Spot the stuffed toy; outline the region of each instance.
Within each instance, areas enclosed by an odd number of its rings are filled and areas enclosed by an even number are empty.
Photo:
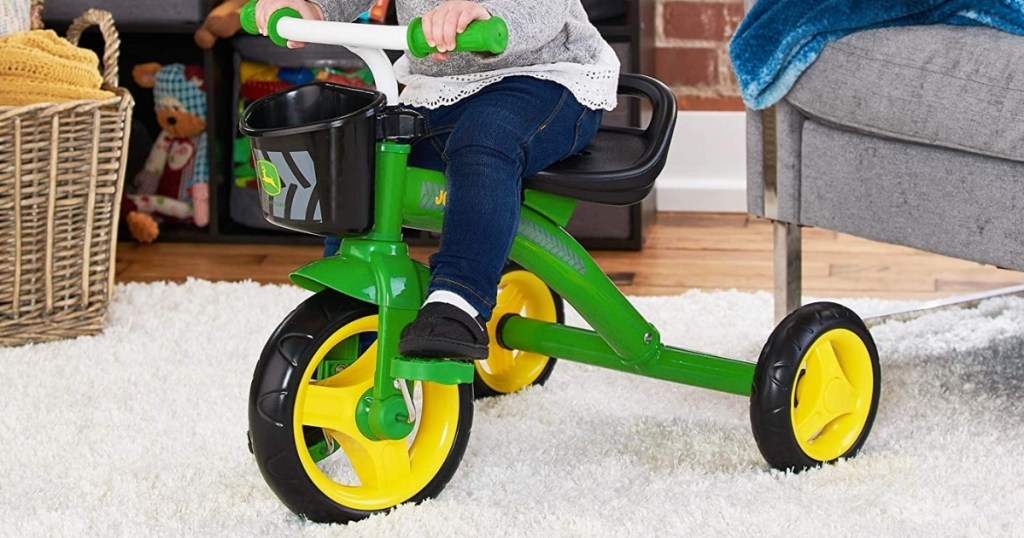
[[[220,4],[214,7],[205,19],[202,25],[194,34],[194,41],[201,49],[211,49],[219,38],[228,38],[236,34],[241,28],[239,15],[242,7],[246,4],[248,0],[226,0]]]
[[[152,242],[159,234],[159,221],[189,222],[204,228],[209,222],[209,197],[206,122],[206,101],[202,68],[177,64],[161,65],[155,62],[135,66],[133,77],[140,87],[153,89],[157,120],[162,130],[153,145],[143,169],[133,178],[137,193],[126,195],[122,203],[122,215],[133,237],[140,242]]]

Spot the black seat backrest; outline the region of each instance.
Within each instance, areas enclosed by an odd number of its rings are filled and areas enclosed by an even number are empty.
[[[627,127],[602,127],[581,154],[562,160],[540,173],[525,180],[524,187],[598,203],[614,205],[629,205],[641,201],[651,190],[667,159],[677,116],[676,97],[666,85],[655,79],[641,74],[621,74],[619,82],[618,94],[640,97],[649,101],[652,108],[650,124],[644,129]]]

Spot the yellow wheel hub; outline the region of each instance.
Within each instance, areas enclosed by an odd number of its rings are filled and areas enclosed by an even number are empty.
[[[820,336],[805,354],[796,373],[796,385],[791,395],[791,416],[793,431],[801,449],[810,457],[820,461],[830,461],[840,457],[850,449],[861,434],[868,418],[874,394],[874,374],[870,354],[862,340],[854,333],[846,329],[834,329]]]
[[[377,344],[373,343],[350,366],[326,379],[309,382],[299,387],[294,412],[294,437],[298,454],[306,473],[319,490],[335,502],[352,509],[372,511],[386,509],[403,503],[425,488],[439,471],[447,458],[456,436],[460,405],[458,387],[424,383],[420,385],[421,403],[417,403],[418,424],[409,439],[380,441],[369,440],[360,431],[356,423],[356,410],[363,393],[372,388],[377,364]],[[377,332],[378,316],[369,316],[357,320],[341,328],[319,348],[307,367],[303,379],[311,379],[318,366],[331,349],[347,339],[366,333]],[[302,426],[322,428],[341,447],[341,451],[321,462],[313,462],[305,443]]]
[[[500,393],[513,393],[535,382],[548,364],[550,358],[539,354],[505,349],[497,343],[496,328],[502,317],[508,314],[516,314],[533,319],[550,322],[557,322],[557,315],[555,302],[546,284],[530,272],[523,270],[515,270],[504,274],[499,284],[496,306],[487,328],[490,340],[489,355],[486,360],[476,362],[477,373],[486,385]]]

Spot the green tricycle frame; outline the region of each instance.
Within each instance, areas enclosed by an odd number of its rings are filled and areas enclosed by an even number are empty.
[[[506,347],[739,395],[749,395],[754,372],[754,364],[663,345],[657,328],[645,320],[584,249],[564,228],[576,207],[576,200],[542,192],[525,190],[519,225],[509,260],[537,276],[577,310],[593,331],[510,315],[501,321],[500,340]],[[326,288],[379,306],[382,325],[400,329],[415,316],[424,300],[430,269],[410,257],[408,246],[403,242],[402,228],[439,232],[442,228],[447,186],[442,172],[406,166],[410,145],[383,141],[377,147],[376,197],[373,229],[367,236],[343,239],[337,255],[313,262],[291,274],[292,282],[315,293]],[[405,372],[409,360],[399,356],[396,340],[386,340],[378,348],[378,372],[391,372],[396,363]],[[442,375],[430,375],[431,366],[443,368],[448,362],[419,360],[422,373],[414,379],[443,382],[450,380]],[[375,399],[396,395],[393,382],[383,378],[375,387]],[[467,374],[452,381],[471,382],[472,367],[464,369]]]
[[[293,283],[316,294],[284,321],[268,342],[254,375],[250,401],[250,445],[271,488],[294,511],[316,521],[350,521],[438,494],[454,473],[472,420],[472,386],[481,382],[480,362],[402,357],[398,351],[399,333],[414,319],[425,298],[430,269],[410,256],[402,229],[441,232],[447,197],[446,180],[442,172],[409,166],[412,139],[406,136],[386,137],[375,142],[372,225],[367,233],[342,238],[338,253],[301,267],[290,275]],[[575,199],[529,188],[525,190],[518,228],[510,254],[511,262],[547,287],[560,315],[534,319],[522,305],[500,314],[488,325],[493,335],[492,350],[499,348],[549,360],[545,375],[528,378],[526,385],[544,383],[556,358],[751,398],[751,427],[761,453],[772,467],[795,472],[855,455],[867,439],[877,408],[881,380],[876,347],[862,320],[844,306],[825,302],[809,304],[789,314],[774,330],[755,364],[663,344],[658,329],[646,320],[565,228],[577,205]],[[498,19],[472,24],[460,38],[457,50],[502,51],[507,33],[504,23]],[[364,488],[334,485],[312,467],[339,449],[346,451]],[[291,22],[297,14],[284,10],[271,16],[270,36],[282,46],[291,35],[309,39],[312,27]],[[419,57],[431,51],[414,20],[405,47]],[[593,330],[564,325],[560,300],[569,302]],[[405,445],[419,425],[437,434],[437,446]],[[445,411],[429,408],[428,398],[458,408],[449,424],[438,422]],[[256,33],[252,2],[243,11],[243,27]],[[427,471],[410,454],[435,453]],[[419,382],[423,400],[419,409],[410,391]],[[373,345],[360,344],[355,334],[373,334]],[[448,397],[429,387],[458,387]],[[515,392],[506,388],[490,394]]]

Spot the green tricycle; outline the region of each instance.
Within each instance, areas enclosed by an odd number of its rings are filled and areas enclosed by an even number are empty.
[[[402,229],[441,231],[447,185],[442,172],[408,166],[411,144],[424,134],[423,117],[398,105],[398,85],[386,50],[404,50],[420,58],[434,51],[427,43],[417,18],[406,27],[303,20],[286,8],[269,17],[268,37],[283,47],[289,40],[345,46],[369,64],[376,85],[373,91],[316,81],[257,99],[243,113],[238,128],[251,142],[263,212],[267,221],[290,230],[342,239],[339,251],[292,272],[293,283],[314,293],[283,320],[266,343],[254,372],[249,399],[249,445],[260,471],[274,493],[294,513],[317,522],[348,522],[437,496],[454,475],[469,441],[475,398],[505,395],[547,381],[558,359],[750,397],[750,422],[758,449],[772,468],[795,472],[856,455],[868,436],[878,407],[880,372],[877,349],[863,321],[847,307],[821,301],[792,311],[772,332],[756,364],[663,345],[658,330],[644,318],[565,228],[578,201],[618,205],[636,204],[648,195],[665,164],[677,115],[675,96],[664,84],[644,75],[622,74],[618,93],[649,100],[652,118],[646,128],[602,127],[585,150],[525,180],[521,218],[488,331],[491,343],[487,359],[473,362],[400,356],[398,336],[424,302],[430,269],[410,257]],[[507,45],[508,28],[499,17],[472,23],[457,39],[457,51],[499,55]],[[593,330],[565,325],[563,301],[569,302]],[[253,1],[242,12],[243,28],[257,34]]]

